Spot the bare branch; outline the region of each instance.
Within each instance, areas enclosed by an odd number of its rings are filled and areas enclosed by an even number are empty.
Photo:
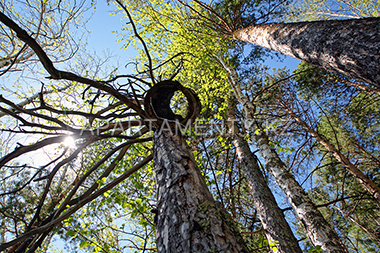
[[[148,64],[150,76],[153,86],[155,83],[155,79],[153,73],[153,66],[151,57],[147,46],[145,42],[139,34],[138,35],[137,29],[133,20],[128,10],[124,5],[124,4],[119,1],[120,0],[115,0],[116,2],[126,13],[132,26],[135,36],[139,39],[143,46],[146,56],[147,56],[149,65]],[[148,86],[151,87],[151,85]]]
[[[10,28],[16,32],[18,38],[23,41],[27,44],[33,49],[40,60],[45,69],[50,75],[49,79],[59,80],[64,79],[72,81],[76,81],[85,84],[87,84],[95,88],[106,92],[117,98],[133,109],[142,116],[145,115],[144,111],[139,108],[132,100],[126,97],[113,88],[109,86],[105,85],[105,83],[92,80],[87,78],[81,77],[73,73],[64,71],[57,70],[54,66],[52,62],[45,52],[37,42],[24,30],[20,27],[13,21],[1,12],[0,13],[0,21]]]
[[[34,229],[24,234],[13,240],[6,243],[0,244],[0,252],[18,243],[23,241],[28,238],[35,235],[40,234],[61,222],[66,219],[86,204],[97,198],[123,181],[135,172],[152,160],[153,153],[145,158],[140,162],[113,181],[105,186],[98,190],[93,194],[84,199],[78,204],[67,209],[65,213],[44,225]]]

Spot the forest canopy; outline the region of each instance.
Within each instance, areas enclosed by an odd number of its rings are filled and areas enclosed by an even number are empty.
[[[90,33],[86,25],[95,12],[104,12],[105,3],[93,1],[37,1],[5,0],[0,3],[0,126],[0,251],[9,252],[310,252],[377,252],[380,246],[380,136],[380,60],[379,1],[320,1],[306,0],[288,1],[246,0],[194,1],[121,0],[107,1],[108,9],[121,28],[109,27],[118,37],[114,45],[104,45],[105,48],[121,48],[126,53],[115,60],[112,54],[93,53],[88,45]],[[301,60],[296,68],[276,68],[275,59],[279,62],[290,56]]]

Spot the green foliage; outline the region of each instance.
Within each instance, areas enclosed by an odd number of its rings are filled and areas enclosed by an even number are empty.
[[[316,123],[311,120],[310,125],[315,124],[317,130],[327,141],[333,145],[375,183],[379,184],[378,172],[379,142],[378,136],[380,120],[378,116],[380,105],[376,95],[361,90],[348,85],[354,80],[347,82],[347,78],[336,74],[332,74],[317,68],[311,68],[305,64],[300,64],[298,69],[293,73],[304,71],[293,78],[296,82],[295,86],[302,99],[312,101],[312,107],[308,109],[317,119]],[[348,173],[344,166],[337,161],[323,146],[315,143],[311,151],[302,154],[320,160],[313,173],[313,181],[318,187],[312,188],[311,195],[317,204],[322,204],[335,199],[345,199],[320,210],[333,223],[336,229],[348,239],[344,242],[350,250],[357,250],[367,252],[373,252],[380,242],[379,238],[376,234],[377,225],[380,221],[380,214],[376,211],[377,207],[376,201],[367,194],[358,180]],[[308,252],[317,252],[312,247]],[[304,114],[302,117],[310,121]]]
[[[133,12],[134,20],[139,20],[138,24],[140,28],[139,33],[144,39],[153,55],[153,62],[157,63],[167,59],[175,58],[167,64],[163,66],[155,71],[156,75],[162,80],[169,79],[175,72],[179,64],[184,71],[179,72],[175,79],[179,81],[186,86],[191,86],[198,94],[201,100],[204,112],[222,104],[217,101],[226,101],[230,95],[226,74],[222,71],[220,67],[213,59],[214,55],[225,55],[229,47],[227,40],[220,40],[212,30],[200,25],[198,20],[188,19],[189,13],[185,8],[167,3],[160,4],[153,1],[149,3],[130,2],[129,5]],[[135,61],[144,63],[145,53],[140,50],[141,54]],[[202,12],[199,6],[194,6],[198,11]],[[126,31],[131,28],[125,27]],[[214,37],[209,35],[214,33]],[[178,19],[182,16],[182,20]]]
[[[296,74],[293,78],[293,80],[297,82],[298,86],[298,88],[301,94],[314,94],[317,96],[323,96],[324,94],[319,92],[321,88],[328,79],[328,76],[329,72],[323,69],[316,67],[310,65],[304,62],[302,62],[298,65],[297,69],[292,72]]]
[[[267,131],[272,145],[302,180],[309,178],[307,167],[317,166],[309,182],[310,194],[318,205],[341,198],[334,206],[320,208],[341,235],[345,235],[350,249],[374,252],[379,244],[377,227],[380,222],[376,203],[363,190],[356,180],[321,146],[310,139],[308,134],[294,124],[289,129],[286,122],[291,122],[279,104],[278,97],[282,98],[298,109],[313,127],[350,159],[358,162],[357,166],[378,184],[378,168],[380,112],[378,98],[372,94],[357,90],[344,84],[348,79],[302,63],[293,79],[287,79],[289,71],[285,69],[272,71],[260,64],[265,52],[257,47],[246,47],[226,39],[216,27],[211,26],[205,19],[217,21],[216,17],[191,0],[188,4],[193,10],[173,1],[126,1],[140,35],[148,46],[156,81],[174,79],[195,90],[200,97],[203,106],[201,116],[207,134],[202,138],[189,134],[188,141],[212,195],[223,204],[238,224],[252,252],[277,251],[277,243],[266,240],[250,195],[250,191],[241,169],[231,138],[224,123],[231,114],[231,108],[236,107],[232,114],[241,120],[241,105],[235,106],[231,88],[228,81],[229,76],[215,59],[219,57],[239,71],[242,92],[256,104],[256,118],[269,124],[253,132]],[[153,164],[149,163],[120,184],[106,191],[65,220],[55,231],[61,239],[70,242],[70,252],[80,251],[93,252],[155,251],[154,233],[155,193]],[[65,197],[81,177],[90,174],[72,198],[80,197],[89,189],[101,190],[138,163],[152,151],[152,142],[135,142],[120,156],[109,152],[129,138],[106,138],[84,145],[85,139],[76,143],[84,146],[77,158],[71,158],[72,149],[61,157],[71,161],[61,168],[49,187],[49,192],[36,219],[41,222],[61,206]],[[98,93],[97,89],[73,82],[65,91],[56,91],[57,87],[65,87],[66,82],[59,82],[44,100],[45,104],[60,110],[45,111],[39,108],[31,110],[60,121],[77,129],[87,130],[105,126],[104,118],[97,118],[105,108],[113,123],[120,122],[128,112],[124,105],[111,107],[117,102],[114,97]],[[0,169],[1,192],[10,192],[15,189],[23,189],[1,196],[1,235],[22,233],[35,213],[35,208],[45,188],[44,179],[56,164],[44,169],[21,165],[20,160]],[[72,33],[67,25],[51,44],[48,38],[53,36],[66,14],[72,15],[73,25],[80,26],[84,21],[68,1],[43,1],[46,11],[41,28],[36,27],[38,14],[18,11],[13,1],[6,1],[0,7],[31,31],[42,29],[34,35],[54,60],[66,59],[76,49],[70,40]],[[261,1],[227,0],[214,3],[214,10],[235,28],[275,20],[283,16],[282,5],[279,11],[268,13],[278,2],[269,2]],[[124,17],[128,24],[118,31],[123,47],[133,46],[140,53],[133,60],[142,79],[151,82],[146,74],[148,58],[138,39],[133,37],[129,21]],[[91,58],[78,58],[74,66],[81,66],[82,61],[94,63],[84,64],[87,68],[79,67],[75,70],[100,81],[98,67]],[[358,6],[366,6],[365,13],[377,15],[378,2],[353,2],[353,8],[339,13],[346,16]],[[315,14],[324,5],[331,2],[304,2],[297,6],[297,12],[304,13],[306,6],[312,6],[312,19],[321,16]],[[15,48],[2,58],[13,56],[24,45],[19,41],[20,40],[1,40],[1,49]],[[172,100],[173,110],[184,116],[186,103],[179,93]],[[19,100],[25,98],[17,82],[14,93],[7,87],[1,88]],[[30,116],[31,121],[55,128],[59,123]],[[12,134],[1,138],[1,153],[15,148],[7,142]],[[110,68],[103,74],[112,79],[117,76],[117,69]],[[51,159],[56,159],[66,147],[57,144],[58,153],[51,154]],[[208,129],[211,124],[218,124],[225,128],[219,132]],[[76,115],[68,116],[70,111],[94,114],[86,117]],[[306,242],[307,252],[322,252],[320,247],[310,248]],[[251,141],[243,126],[239,123],[238,128],[244,133],[245,140]],[[36,79],[41,75],[34,66],[29,65]],[[17,63],[17,67],[36,59],[32,57]],[[130,128],[128,134],[134,135],[140,128]],[[49,135],[45,132],[32,141],[40,140]],[[116,131],[114,127],[103,132],[108,135]],[[60,4],[69,11],[59,13]],[[201,225],[208,226],[210,220],[204,219]],[[26,93],[35,93],[37,89],[31,89]],[[5,33],[0,33],[0,38],[7,37]],[[43,104],[36,98],[33,103]],[[32,6],[38,2],[27,1]],[[24,181],[31,181],[23,188]],[[118,87],[124,91],[126,85]],[[305,15],[296,18],[310,18]],[[29,48],[22,55],[28,55]],[[243,57],[248,49],[248,57]],[[151,132],[142,137],[150,137]],[[33,179],[34,171],[39,171]],[[138,91],[143,93],[141,86]]]
[[[308,251],[308,253],[318,253],[322,252],[322,250],[321,246],[317,246],[314,248],[310,248]]]
[[[226,0],[224,1],[218,1],[214,3],[214,11],[217,13],[225,20],[235,28],[233,29],[239,29],[247,27],[256,23],[259,17],[264,15],[265,10],[258,7],[266,1],[257,0],[253,1],[241,0]]]

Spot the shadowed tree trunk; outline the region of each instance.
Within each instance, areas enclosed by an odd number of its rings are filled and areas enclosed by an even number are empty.
[[[273,242],[277,241],[276,246],[279,253],[302,252],[296,239],[284,216],[282,211],[278,206],[275,199],[264,178],[257,162],[257,160],[251,153],[247,142],[242,137],[234,136],[234,142],[242,168],[246,179],[248,183],[253,200],[255,206],[261,222],[265,231],[266,236],[269,242]]]
[[[233,134],[234,141],[233,141],[238,157],[242,169],[249,186],[250,192],[258,215],[265,232],[265,234],[269,242],[273,242],[277,241],[276,246],[279,253],[299,252],[301,253],[302,251],[290,227],[286,220],[282,211],[279,207],[266,181],[258,164],[257,158],[252,154],[248,144],[244,138],[239,136],[238,127],[232,122],[230,133]],[[229,117],[229,121],[235,122],[234,111],[235,106],[230,106]]]
[[[290,204],[296,213],[297,216],[305,228],[307,236],[315,246],[320,245],[322,248],[323,252],[347,252],[333,228],[329,224],[311,200],[305,191],[295,179],[285,164],[280,158],[274,148],[269,143],[268,137],[260,126],[256,126],[261,130],[251,136],[255,139],[256,144],[260,150],[262,155],[265,160],[265,168],[273,177],[275,179],[276,183],[282,190],[285,194]]]
[[[220,203],[214,200],[205,183],[191,151],[182,136],[174,135],[169,131],[156,131],[154,137],[154,169],[156,173],[157,203],[157,212],[155,220],[157,252],[173,253],[182,252],[249,252],[247,247],[232,219]]]
[[[157,83],[148,91],[144,100],[145,110],[149,118],[156,119],[154,124],[156,129],[153,139],[154,161],[154,169],[156,174],[157,206],[155,222],[157,253],[186,252],[249,252],[247,247],[239,231],[231,217],[220,203],[214,200],[195,161],[194,157],[183,136],[177,130],[179,125],[170,124],[180,116],[174,114],[170,107],[170,101],[176,91],[180,91],[186,96],[188,103],[188,111],[185,119],[181,117],[183,126],[193,122],[200,112],[201,106],[198,96],[190,89],[183,87],[179,82],[167,80]],[[163,127],[171,125],[169,130]],[[174,130],[175,134],[170,129]]]
[[[380,18],[368,18],[364,19],[336,20],[279,24],[255,25],[233,32],[233,39],[252,43],[301,60],[313,65],[319,66],[324,68],[374,85],[380,88]]]

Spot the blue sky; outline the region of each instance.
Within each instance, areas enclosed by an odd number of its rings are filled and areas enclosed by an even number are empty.
[[[86,27],[90,31],[90,35],[88,37],[88,44],[86,48],[88,52],[96,52],[98,56],[101,56],[103,52],[109,51],[112,54],[116,56],[110,63],[118,65],[117,59],[122,67],[128,62],[128,57],[132,57],[137,53],[131,46],[127,49],[121,49],[124,43],[116,41],[120,38],[113,32],[117,31],[120,32],[122,27],[121,17],[122,18],[124,13],[119,13],[115,15],[111,15],[115,10],[115,6],[111,3],[108,5],[105,0],[100,0],[97,4],[95,10],[91,10],[93,14]],[[127,70],[122,68],[119,73],[126,74]]]
[[[115,9],[114,4],[107,5],[106,1],[102,0],[99,0],[95,10],[91,10],[92,16],[87,25],[87,29],[91,32],[88,38],[88,44],[85,48],[90,52],[96,52],[100,57],[102,53],[108,50],[120,58],[120,66],[125,66],[128,57],[132,57],[135,53],[132,48],[125,50],[120,48],[124,45],[115,41],[119,38],[112,31],[120,31],[122,25],[121,20],[122,14],[114,15],[110,15]],[[290,57],[284,57],[282,62],[275,59],[267,59],[266,64],[271,68],[281,68],[285,66],[291,69],[295,68],[299,62],[299,61]],[[56,240],[53,244],[56,248],[63,248],[64,242],[60,240]],[[111,64],[117,64],[116,58],[115,61],[111,61]],[[127,70],[120,69],[120,72],[127,72]]]
[[[126,50],[120,48],[124,45],[120,43],[115,42],[118,38],[116,34],[112,31],[120,31],[122,26],[121,20],[122,14],[120,13],[116,15],[109,15],[115,10],[115,6],[112,4],[107,4],[105,0],[101,0],[97,3],[97,7],[87,25],[87,29],[92,32],[91,33],[88,39],[88,44],[87,49],[90,51],[94,51],[100,54],[102,52],[108,49],[116,55],[122,59],[126,59],[129,57],[134,55],[134,51],[131,47]],[[283,61],[278,61],[278,59],[267,59],[266,64],[271,68],[280,68],[287,67],[292,70],[295,69],[300,61],[291,57],[285,56],[282,57]]]
[[[88,50],[100,51],[104,50],[108,48],[118,54],[126,54],[125,50],[120,49],[123,44],[116,43],[117,37],[112,31],[121,30],[121,24],[120,20],[122,15],[111,16],[111,12],[115,10],[115,6],[112,4],[108,5],[105,1],[101,0],[97,3],[95,11],[93,11],[93,15],[87,24],[87,28],[91,33],[88,39]]]

